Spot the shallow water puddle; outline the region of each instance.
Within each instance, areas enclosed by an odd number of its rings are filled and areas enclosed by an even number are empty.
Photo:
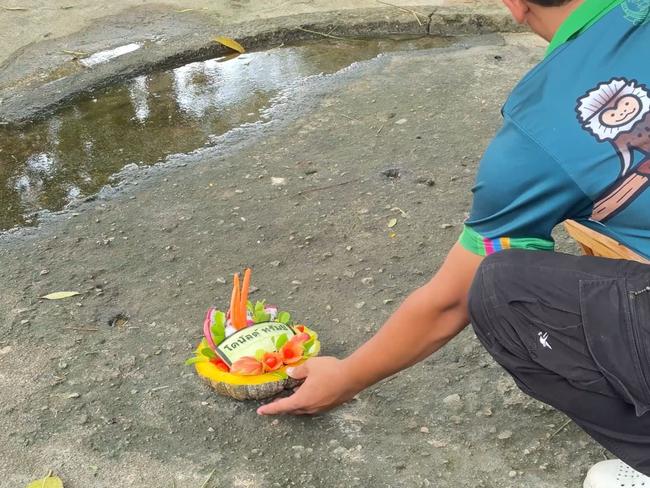
[[[236,127],[261,120],[262,112],[282,89],[306,76],[335,72],[355,62],[370,59],[383,52],[443,47],[452,44],[448,39],[429,37],[413,39],[398,38],[361,41],[330,41],[304,44],[242,55],[233,59],[223,58],[193,63],[167,71],[139,77],[97,92],[78,101],[46,119],[18,128],[0,127],[0,230],[37,223],[36,212],[44,209],[55,211],[80,198],[94,194],[127,164],[151,165],[171,154],[186,153],[210,143],[212,137],[221,135]]]

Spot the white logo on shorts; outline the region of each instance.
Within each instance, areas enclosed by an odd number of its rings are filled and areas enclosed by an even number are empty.
[[[540,342],[544,348],[552,349],[551,345],[548,342],[548,336],[549,336],[548,332],[544,333],[543,334],[541,331],[537,334],[540,338]]]

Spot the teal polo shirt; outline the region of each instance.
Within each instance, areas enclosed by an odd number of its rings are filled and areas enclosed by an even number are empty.
[[[650,64],[647,50],[650,46],[650,0],[586,0],[566,20],[550,43],[546,58],[520,81],[502,109],[504,124],[482,157],[474,186],[472,210],[460,238],[461,245],[473,253],[484,255],[510,248],[554,250],[551,232],[556,225],[567,219],[572,219],[613,238],[650,259]]]

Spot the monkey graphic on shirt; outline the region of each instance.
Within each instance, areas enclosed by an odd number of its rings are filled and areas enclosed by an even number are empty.
[[[650,185],[650,92],[646,87],[635,80],[628,80],[624,78],[616,78],[598,86],[579,99],[576,110],[582,127],[596,137],[597,141],[611,143],[618,154],[621,166],[619,178],[595,202],[591,218],[601,222],[611,218],[625,208]],[[636,151],[645,159],[638,165],[634,166]]]

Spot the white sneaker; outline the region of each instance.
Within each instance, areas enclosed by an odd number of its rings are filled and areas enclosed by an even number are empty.
[[[591,468],[588,473],[583,486],[585,488],[650,488],[650,477],[643,475],[619,460],[609,460],[598,463]]]

